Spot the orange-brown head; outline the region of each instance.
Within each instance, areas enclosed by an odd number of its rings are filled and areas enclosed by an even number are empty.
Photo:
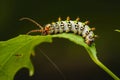
[[[45,27],[45,31],[49,31],[51,26],[51,24],[47,24]]]

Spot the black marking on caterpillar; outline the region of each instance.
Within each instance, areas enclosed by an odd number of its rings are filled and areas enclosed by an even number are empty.
[[[32,22],[37,25],[40,29],[34,30],[29,31],[27,34],[29,34],[33,32],[40,32],[42,36],[43,35],[54,34],[62,33],[66,32],[67,34],[69,32],[77,34],[83,37],[85,41],[86,44],[91,45],[94,41],[97,36],[98,35],[94,35],[93,30],[94,32],[95,28],[90,28],[87,24],[90,22],[88,21],[82,22],[78,21],[81,19],[79,18],[77,18],[77,19],[73,21],[74,20],[70,20],[70,17],[66,17],[68,18],[64,21],[62,21],[60,17],[59,17],[57,22],[54,22],[50,24],[45,25],[45,27],[43,27],[35,21],[29,18],[22,18],[19,20],[28,20]]]

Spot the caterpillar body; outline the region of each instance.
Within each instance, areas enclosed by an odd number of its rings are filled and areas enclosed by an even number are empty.
[[[94,32],[95,28],[90,28],[88,25],[89,22],[88,21],[82,22],[78,21],[80,20],[80,18],[76,18],[76,20],[72,21],[74,20],[70,20],[70,17],[66,17],[68,18],[64,21],[62,21],[60,17],[59,17],[57,22],[53,22],[50,24],[45,25],[45,27],[43,27],[35,21],[33,19],[27,18],[22,18],[19,20],[28,20],[36,24],[40,29],[34,30],[29,31],[27,34],[29,34],[33,32],[40,32],[42,36],[43,35],[56,34],[61,33],[65,33],[63,32],[70,33],[68,32],[72,33],[82,36],[84,39],[86,44],[91,45],[94,41],[97,36],[98,35],[94,35],[93,30]]]

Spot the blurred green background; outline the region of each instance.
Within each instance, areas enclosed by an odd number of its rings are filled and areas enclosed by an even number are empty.
[[[95,41],[98,54],[98,58],[110,69],[118,76],[120,77],[120,50],[119,52],[120,46],[120,33],[113,31],[116,29],[120,29],[120,1],[118,0],[0,0],[0,39],[1,41],[10,39],[11,38],[18,36],[18,35],[27,33],[28,31],[34,29],[35,29],[39,28],[32,23],[27,21],[24,21],[20,22],[19,19],[23,17],[28,17],[33,19],[40,23],[40,24],[44,26],[45,24],[50,23],[53,21],[57,21],[57,19],[60,15],[64,21],[66,17],[69,16],[74,20],[75,18],[79,16],[81,18],[81,22],[82,21],[90,20],[90,27],[95,27],[96,29],[95,33],[100,37]],[[93,62],[90,58],[88,54],[83,47],[81,47],[65,39],[61,39],[55,38],[52,44],[45,43],[38,46],[37,45],[36,52],[36,56],[31,58],[35,68],[35,74],[31,77],[29,77],[27,69],[22,69],[16,74],[15,79],[16,80],[63,80],[62,76],[59,73],[40,52],[39,49],[40,49],[50,57],[58,66],[64,74],[66,76],[67,80],[113,80],[108,74],[101,69],[95,64]]]

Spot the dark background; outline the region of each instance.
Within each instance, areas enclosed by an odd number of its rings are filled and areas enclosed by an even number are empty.
[[[10,39],[11,38],[18,36],[20,34],[24,34],[30,30],[34,29],[38,29],[37,28],[34,24],[27,21],[23,21],[21,22],[20,23],[19,18],[26,17],[32,18],[44,26],[45,24],[50,23],[53,21],[57,21],[57,19],[60,15],[64,21],[66,17],[69,16],[74,20],[75,18],[79,16],[81,18],[81,22],[82,21],[90,20],[90,27],[96,27],[96,29],[95,34],[99,35],[99,38],[95,41],[98,54],[98,58],[111,70],[118,76],[120,77],[120,46],[120,33],[113,31],[116,29],[120,29],[120,2],[116,0],[85,0],[32,0],[0,0],[0,39],[1,41]],[[59,73],[41,53],[39,50],[40,49],[50,57],[56,64],[64,74],[66,78],[66,80],[113,80],[110,76],[95,64],[90,58],[88,54],[84,48],[77,45],[65,39],[61,39],[55,38],[52,44],[45,43],[40,45],[36,47],[36,56],[31,58],[35,68],[35,74],[31,77],[29,77],[27,69],[22,69],[16,74],[15,79],[16,80],[63,80],[62,76]]]

